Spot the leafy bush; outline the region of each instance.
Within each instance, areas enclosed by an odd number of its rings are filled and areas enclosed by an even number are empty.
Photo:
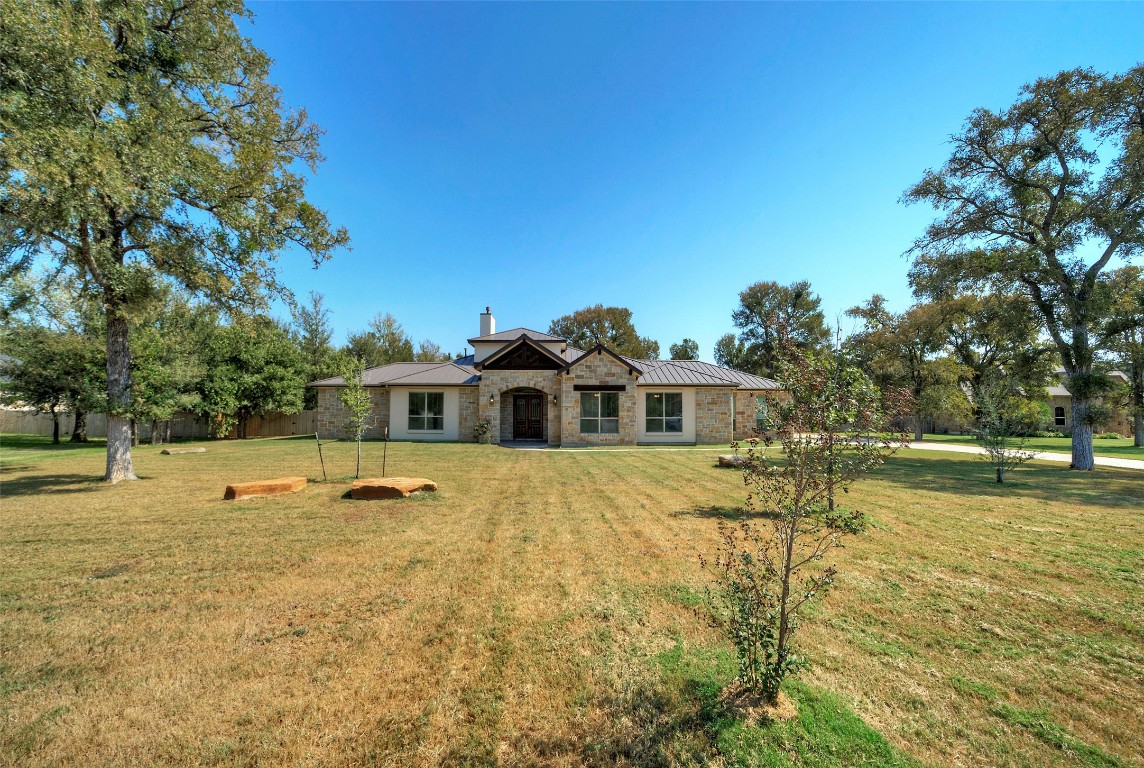
[[[1114,432],[1104,432],[1106,433],[1101,433],[1095,436],[1098,439],[1108,439],[1115,440],[1123,438],[1120,434]]]
[[[491,433],[491,423],[487,420],[482,420],[475,425],[474,430],[474,437],[477,439],[478,443],[488,443]]]

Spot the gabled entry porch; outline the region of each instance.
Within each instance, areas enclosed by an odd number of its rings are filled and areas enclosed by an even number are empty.
[[[549,410],[553,396],[538,389],[527,387],[519,387],[501,393],[500,443],[510,442],[547,444],[549,440]]]

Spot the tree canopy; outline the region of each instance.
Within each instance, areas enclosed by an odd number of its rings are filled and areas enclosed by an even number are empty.
[[[811,289],[809,282],[801,281],[784,286],[772,281],[762,281],[749,286],[739,294],[739,307],[731,313],[734,325],[741,330],[738,340],[743,346],[742,356],[737,367],[749,372],[773,378],[778,366],[779,348],[787,342],[804,351],[816,350],[828,342],[830,335],[820,308],[821,300]]]
[[[1094,337],[1109,310],[1098,289],[1114,257],[1131,258],[1140,255],[1144,242],[1144,64],[1121,75],[1106,76],[1085,68],[1065,71],[1024,86],[1013,105],[998,112],[978,108],[969,117],[962,132],[952,136],[953,154],[941,168],[929,171],[903,195],[905,203],[927,202],[942,213],[913,245],[912,284],[931,297],[961,290],[1023,291],[1036,308],[1064,364],[1073,398],[1073,467],[1093,469],[1092,432],[1096,401],[1106,388],[1106,378],[1094,372]]]
[[[680,343],[670,345],[669,349],[672,360],[699,360],[699,347],[698,342],[688,338],[684,338]]]
[[[107,480],[133,479],[127,418],[131,407],[129,328],[132,311],[153,288],[156,276],[166,276],[232,310],[260,305],[268,289],[277,289],[274,262],[281,251],[297,247],[309,253],[317,265],[349,240],[345,230],[332,227],[323,213],[305,198],[303,168],[313,171],[319,162],[318,131],[303,111],[288,111],[268,78],[270,59],[239,32],[238,21],[250,15],[240,0],[194,3],[183,0],[150,0],[127,3],[3,3],[0,45],[5,61],[0,70],[0,267],[6,274],[24,269],[42,256],[75,268],[100,292],[106,319],[109,422]]]
[[[597,304],[557,318],[550,323],[549,333],[563,338],[576,347],[587,349],[601,343],[621,355],[639,359],[659,359],[659,342],[646,337],[640,337],[633,324],[631,311],[621,307],[607,307]]]
[[[415,360],[413,341],[393,315],[389,313],[379,313],[370,322],[367,330],[349,334],[347,345],[342,349],[346,355],[362,362],[365,368],[375,367],[397,362],[411,362]]]

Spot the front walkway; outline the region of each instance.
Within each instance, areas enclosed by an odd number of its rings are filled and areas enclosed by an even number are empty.
[[[963,453],[982,454],[986,452],[983,448],[976,446],[926,441],[922,442],[912,442],[906,447],[916,449],[942,451]],[[1095,456],[1095,465],[1123,468],[1144,470],[1144,460],[1140,460],[1111,457]],[[1071,464],[1072,458],[1070,454],[1054,452],[1034,452],[1034,459],[1067,463]]]

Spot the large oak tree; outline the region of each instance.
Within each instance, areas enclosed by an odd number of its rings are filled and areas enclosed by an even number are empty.
[[[778,364],[780,346],[791,345],[805,352],[818,350],[827,344],[830,337],[821,308],[821,298],[815,294],[808,281],[798,281],[787,286],[771,281],[761,281],[749,286],[739,294],[739,307],[732,312],[733,323],[741,330],[738,340],[743,346],[742,359],[734,367],[774,379]]]
[[[980,108],[971,114],[962,132],[951,137],[954,152],[941,168],[927,171],[921,181],[906,192],[904,201],[929,203],[942,212],[910,249],[915,258],[911,274],[913,285],[931,295],[958,288],[974,290],[987,286],[998,292],[1021,290],[1034,303],[1063,362],[1073,400],[1072,466],[1089,471],[1094,467],[1092,428],[1107,378],[1092,370],[1096,359],[1095,336],[1109,309],[1101,285],[1112,259],[1139,256],[1144,245],[1144,71],[1144,64],[1121,75],[1105,76],[1086,69],[1066,71],[1023,87],[1015,104],[998,112]]]
[[[607,307],[597,304],[557,318],[550,323],[548,332],[565,339],[574,346],[584,349],[588,349],[600,342],[618,354],[638,359],[659,359],[659,342],[647,337],[640,337],[632,321],[632,311],[621,307]]]
[[[285,111],[277,88],[268,81],[269,59],[238,31],[238,20],[249,15],[241,0],[155,0],[58,3],[0,0],[0,271],[12,272],[45,258],[77,267],[100,292],[105,313],[109,411],[106,479],[134,479],[128,418],[131,404],[129,329],[133,309],[162,274],[228,308],[255,306],[277,287],[273,263],[280,251],[299,246],[318,263],[349,241],[345,230],[331,228],[325,215],[306,200],[300,166],[317,167],[319,132],[303,112]]]

